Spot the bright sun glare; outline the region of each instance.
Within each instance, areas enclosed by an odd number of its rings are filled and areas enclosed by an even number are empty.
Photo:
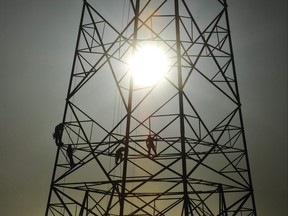
[[[130,64],[130,68],[134,79],[134,83],[141,86],[145,87],[153,85],[160,81],[167,71],[168,69],[168,65],[167,60],[163,51],[159,48],[155,46],[145,46],[137,51],[132,59],[131,58]]]

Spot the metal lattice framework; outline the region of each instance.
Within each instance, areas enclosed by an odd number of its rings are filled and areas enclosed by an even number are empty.
[[[96,8],[100,8],[92,1],[84,0],[82,14],[63,120],[62,144],[58,148],[46,212],[46,216],[67,215],[174,215],[256,215],[255,205],[252,187],[238,91],[227,11],[226,0],[182,0],[130,0],[127,14],[127,23],[122,27],[118,22],[119,18],[107,20]],[[169,60],[169,69],[164,78],[156,84],[146,87],[139,86],[134,82],[128,67],[128,61],[137,50],[148,44],[158,46],[162,49]],[[149,157],[145,142],[149,134],[154,135],[157,155]],[[121,146],[125,148],[122,162],[115,164],[115,153]],[[68,145],[73,147],[73,158],[67,154]],[[70,166],[72,158],[75,166]]]

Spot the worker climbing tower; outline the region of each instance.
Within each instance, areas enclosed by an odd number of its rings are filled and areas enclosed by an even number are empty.
[[[239,94],[232,48],[226,0],[135,0],[103,1],[84,0],[76,47],[63,119],[55,130],[54,135],[57,151],[45,216],[128,215],[157,215],[161,216],[190,215],[232,215],[251,216],[256,214]],[[144,80],[157,77],[160,70],[161,75],[151,83]],[[167,65],[161,68],[156,65],[161,61]],[[142,53],[148,50],[148,58]],[[157,53],[161,56],[158,60]]]

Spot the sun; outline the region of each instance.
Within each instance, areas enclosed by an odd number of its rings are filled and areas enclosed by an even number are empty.
[[[168,63],[164,53],[159,47],[155,46],[150,46],[146,45],[148,46],[143,47],[137,51],[131,59],[130,62],[130,70],[132,74],[134,81],[135,84],[144,87],[150,86],[154,85],[161,80],[167,71],[168,69]]]

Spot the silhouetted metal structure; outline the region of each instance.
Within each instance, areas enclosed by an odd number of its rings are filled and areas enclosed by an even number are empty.
[[[101,11],[100,6],[92,1],[84,0],[80,25],[63,120],[64,125],[62,139],[63,145],[59,143],[46,212],[46,216],[65,215],[167,215],[256,215],[241,109],[231,42],[226,0],[156,0],[111,1],[110,14]],[[143,87],[134,82],[128,67],[129,59],[137,50],[148,44],[160,47],[169,60],[169,68],[164,78],[154,85]],[[148,152],[145,141],[149,134],[154,136],[157,155],[148,157]],[[125,147],[116,154],[123,156],[115,163],[115,152],[121,147]],[[116,4],[124,4],[125,14]],[[122,15],[117,17],[116,10]]]

